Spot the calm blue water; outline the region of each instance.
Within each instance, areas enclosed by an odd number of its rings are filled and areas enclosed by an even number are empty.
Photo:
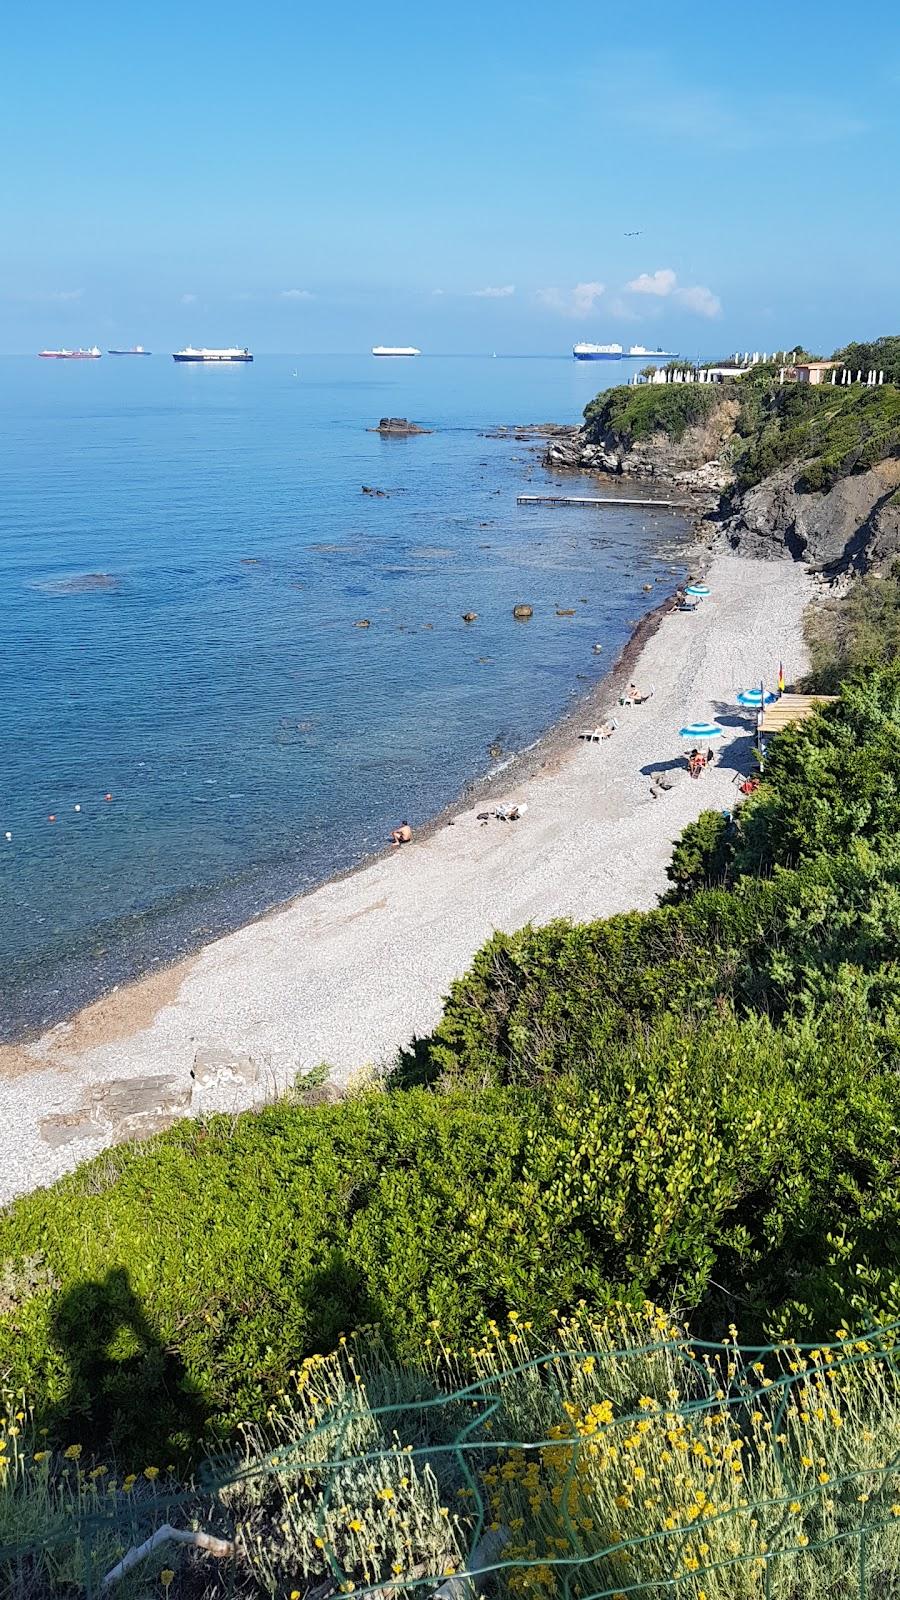
[[[58,1017],[106,984],[172,955],[377,849],[397,819],[424,820],[491,765],[490,744],[513,750],[531,742],[610,661],[650,603],[641,586],[669,573],[675,524],[663,514],[517,509],[515,494],[548,483],[528,445],[484,438],[479,431],[499,423],[577,419],[588,398],[615,375],[565,360],[427,358],[390,364],[367,358],[259,357],[252,367],[196,368],[159,358],[66,364],[14,358],[0,361],[0,577],[4,607],[0,674],[0,1036]],[[365,430],[383,414],[406,415],[437,430],[428,437],[386,440]],[[535,606],[533,621],[516,625],[510,608],[521,599]],[[388,490],[384,500],[361,495],[363,483]]]

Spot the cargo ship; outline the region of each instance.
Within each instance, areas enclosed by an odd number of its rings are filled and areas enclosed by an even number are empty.
[[[175,362],[204,363],[245,363],[252,362],[254,358],[249,349],[235,347],[218,349],[212,348],[188,346],[172,355]]]
[[[629,347],[628,356],[632,358],[666,359],[674,357],[677,353],[666,351],[660,348],[653,350],[647,348],[641,345],[633,345]]]
[[[415,347],[393,347],[377,346],[372,348],[371,352],[373,356],[385,357],[409,357],[421,355],[421,350]]]
[[[152,354],[141,345],[137,345],[126,349],[109,349],[107,353],[111,355],[120,356],[148,356]]]
[[[63,360],[87,360],[100,359],[102,352],[97,346],[87,349],[81,348],[74,350],[63,348],[57,350],[45,349],[38,353],[40,358]]]
[[[619,344],[607,344],[603,345],[587,343],[576,343],[573,348],[573,355],[576,360],[621,360],[624,355],[623,347]]]

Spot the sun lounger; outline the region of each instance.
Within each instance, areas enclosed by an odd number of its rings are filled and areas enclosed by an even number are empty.
[[[595,742],[609,738],[618,726],[617,719],[611,720],[590,730],[582,730],[577,737],[588,742]]]

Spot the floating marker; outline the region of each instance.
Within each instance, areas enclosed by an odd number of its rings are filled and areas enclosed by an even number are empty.
[[[13,836],[11,832],[8,830],[5,834],[6,841],[11,841]]]
[[[75,804],[74,809],[75,812],[80,812],[81,810],[81,805],[79,804]]]
[[[108,791],[104,796],[105,801],[109,802],[112,801],[112,794]]]
[[[48,821],[51,823],[55,823],[57,819],[55,814],[48,814]]]

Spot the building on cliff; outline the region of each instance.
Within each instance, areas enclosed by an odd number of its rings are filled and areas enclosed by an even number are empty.
[[[842,363],[832,360],[820,360],[795,364],[794,370],[797,382],[813,385],[821,384],[835,368],[839,367]]]

